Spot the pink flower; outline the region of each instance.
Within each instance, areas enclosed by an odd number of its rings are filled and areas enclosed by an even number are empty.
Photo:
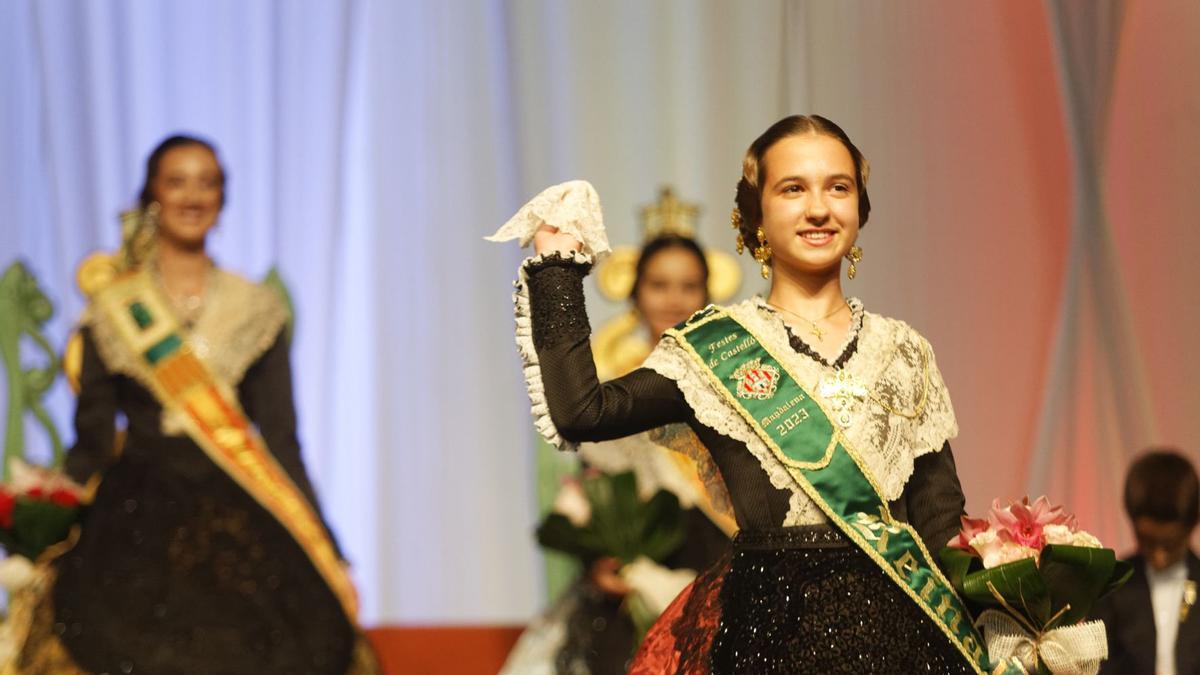
[[[1025,558],[1036,558],[1038,552],[1034,549],[1017,543],[1008,538],[1003,531],[987,530],[976,535],[970,542],[972,548],[981,556],[985,568],[991,568]]]
[[[1052,506],[1043,495],[1031,504],[1027,496],[1020,502],[1013,502],[1002,508],[998,499],[994,500],[990,515],[992,522],[1006,532],[1012,542],[1039,551],[1045,544],[1044,527],[1049,524],[1064,525],[1071,529],[1075,519],[1058,506]]]
[[[951,539],[947,546],[954,548],[958,548],[970,551],[971,549],[970,542],[974,536],[989,529],[991,523],[986,519],[975,519],[960,515],[960,519],[962,527],[957,536]]]

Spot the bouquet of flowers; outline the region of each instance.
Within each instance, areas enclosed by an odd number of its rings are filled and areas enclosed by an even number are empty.
[[[662,489],[645,502],[639,497],[634,472],[610,474],[590,470],[580,479],[571,478],[565,481],[556,498],[551,512],[537,529],[537,539],[542,546],[587,559],[610,556],[629,564],[641,556],[659,562],[681,545],[684,535],[681,508],[677,497]]]
[[[46,549],[66,539],[79,517],[83,488],[64,475],[61,471],[28,465],[15,458],[10,464],[11,481],[0,486],[0,544],[7,553],[7,558],[0,565],[0,584],[10,588],[20,587],[32,572],[32,563],[38,559]]]
[[[1095,673],[1108,651],[1102,622],[1082,623],[1097,600],[1122,585],[1133,571],[1128,564],[1117,560],[1113,550],[1104,548],[1094,536],[1078,528],[1075,517],[1042,497],[1030,503],[1029,498],[1003,505],[996,499],[987,519],[962,518],[962,531],[941,551],[941,560],[952,585],[964,599],[984,609],[978,618],[993,664],[1019,662],[1022,668],[1034,669],[1039,673]]]
[[[682,545],[685,534],[682,510],[678,498],[669,491],[660,490],[647,499],[639,497],[636,477],[633,471],[609,474],[589,469],[581,478],[566,479],[556,498],[552,510],[537,529],[537,539],[542,546],[590,561],[607,557],[616,558],[621,564],[620,577],[633,590],[626,598],[625,607],[642,635],[665,608],[695,575],[689,570],[668,570],[658,564]]]

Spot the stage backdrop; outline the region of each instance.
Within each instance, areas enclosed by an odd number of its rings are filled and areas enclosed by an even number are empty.
[[[702,237],[709,244],[733,248],[727,219],[743,151],[757,133],[786,113],[815,111],[841,122],[872,162],[873,219],[860,240],[867,254],[850,288],[871,310],[904,318],[930,338],[954,398],[962,433],[953,445],[971,509],[982,512],[992,497],[1044,491],[1078,509],[1083,523],[1122,547],[1130,542],[1120,511],[1120,475],[1131,452],[1152,442],[1200,448],[1200,315],[1197,310],[1200,193],[1192,184],[1200,171],[1200,4],[1189,2],[745,2],[675,0],[463,2],[169,0],[10,0],[0,4],[0,262],[25,258],[59,305],[49,332],[60,346],[82,304],[71,277],[85,253],[118,244],[117,212],[133,202],[152,145],[174,131],[197,133],[216,140],[229,173],[229,203],[211,244],[220,264],[254,277],[278,265],[299,307],[293,359],[305,454],[326,510],[354,563],[368,622],[516,622],[541,606],[541,567],[530,536],[534,515],[531,425],[511,333],[510,283],[522,254],[481,240],[541,187],[570,178],[589,178],[599,190],[614,243],[636,243],[635,209],[666,183],[704,207]],[[66,427],[72,404],[63,386],[51,396],[54,417]],[[764,288],[747,260],[748,293]],[[596,301],[595,324],[615,310]]]

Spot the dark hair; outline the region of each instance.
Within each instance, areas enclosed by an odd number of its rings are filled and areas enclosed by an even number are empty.
[[[1131,466],[1126,477],[1124,493],[1125,509],[1132,521],[1145,516],[1158,521],[1183,523],[1190,528],[1196,525],[1200,517],[1200,481],[1191,462],[1178,451],[1170,448],[1154,448],[1141,455]]]
[[[675,248],[685,250],[693,254],[696,258],[702,271],[702,280],[705,296],[705,304],[709,299],[708,285],[709,273],[709,267],[705,256],[700,246],[694,239],[677,234],[662,234],[647,242],[642,248],[636,264],[634,281],[630,293],[630,299],[635,302],[642,282],[645,270],[649,262],[654,256],[663,251]]]
[[[793,115],[780,120],[772,125],[751,144],[744,155],[742,176],[737,185],[736,204],[741,216],[740,232],[747,247],[753,252],[757,246],[757,231],[762,219],[762,192],[766,178],[766,168],[765,155],[774,144],[788,137],[809,134],[825,135],[840,141],[847,149],[854,163],[858,195],[859,225],[863,226],[867,223],[871,207],[867,187],[870,170],[867,160],[842,129],[835,122],[818,115]]]
[[[226,198],[226,183],[227,175],[225,169],[220,163],[218,153],[214,144],[201,138],[187,135],[172,135],[158,144],[147,159],[145,177],[142,189],[139,196],[139,205],[143,210],[156,199],[153,193],[152,184],[159,172],[162,158],[169,151],[180,147],[197,146],[207,149],[217,160],[220,173],[221,199],[221,206],[225,206]]]

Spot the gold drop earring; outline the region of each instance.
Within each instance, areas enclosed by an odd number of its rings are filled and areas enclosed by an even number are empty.
[[[754,251],[754,257],[761,265],[761,274],[764,279],[768,279],[770,274],[770,268],[769,264],[772,254],[772,250],[770,246],[767,242],[763,228],[760,226],[757,230],[756,235],[758,244]]]
[[[853,245],[846,255],[846,259],[849,261],[848,274],[848,278],[852,280],[856,278],[857,274],[857,263],[861,262],[863,255],[863,249],[857,245]]]

